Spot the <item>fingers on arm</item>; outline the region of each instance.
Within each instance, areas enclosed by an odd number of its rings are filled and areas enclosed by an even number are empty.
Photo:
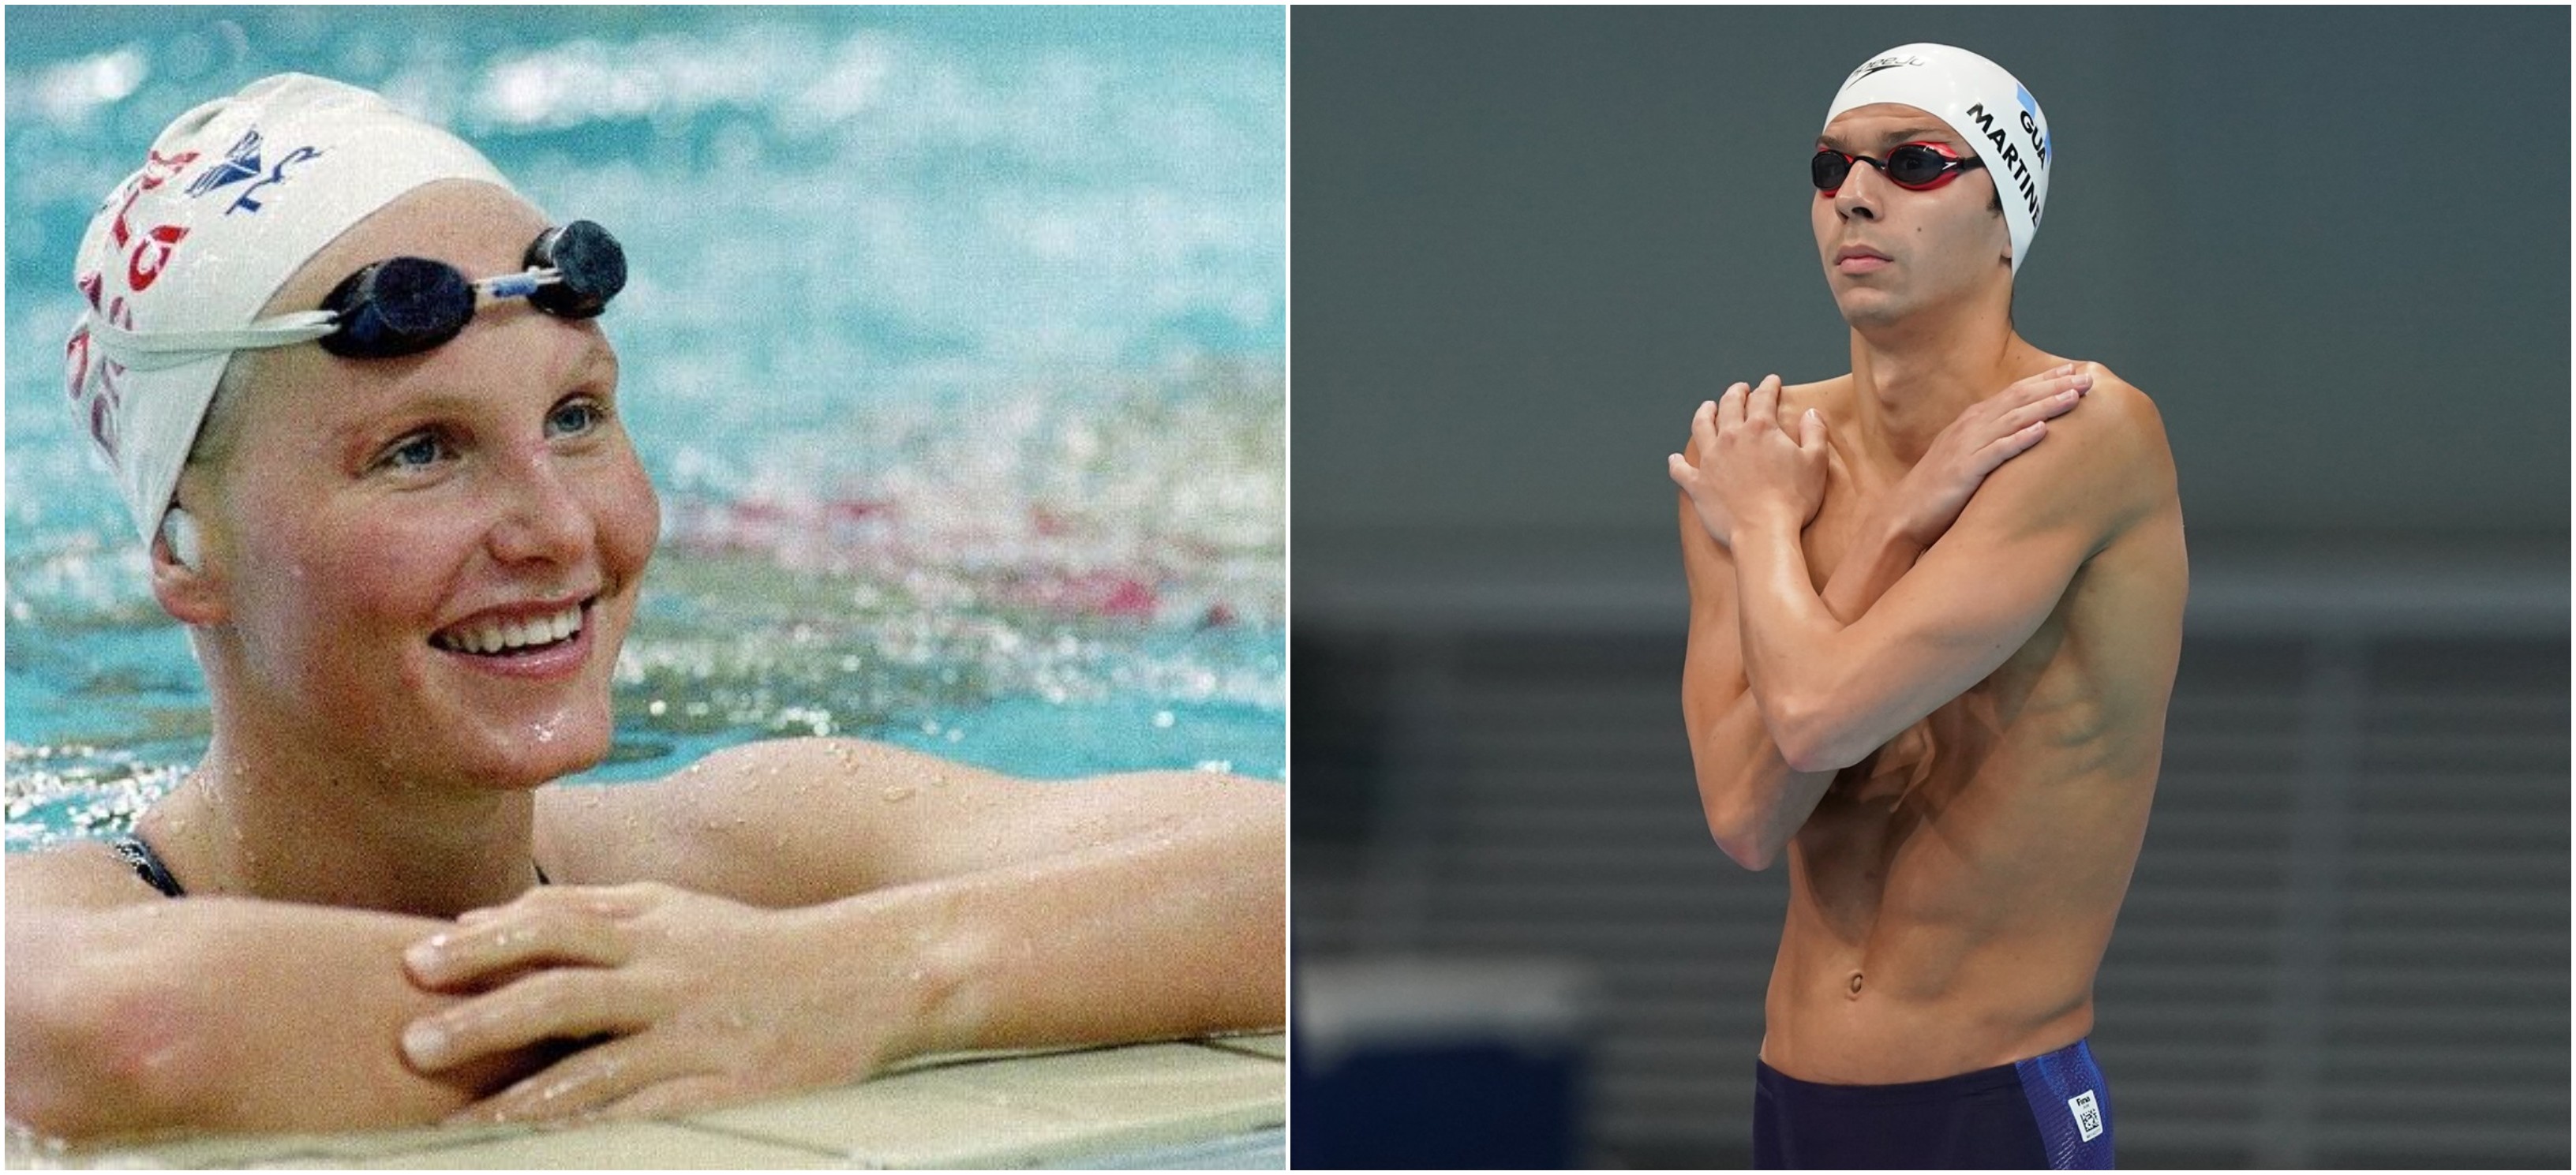
[[[626,981],[620,972],[588,968],[558,968],[533,973],[493,991],[413,1022],[402,1035],[402,1050],[415,1071],[432,1074],[485,1056],[507,1053],[542,1042],[637,1031],[656,1019],[640,987]]]
[[[1990,473],[2007,461],[2031,448],[2045,438],[2048,426],[2044,420],[2031,423],[1998,437],[1977,449],[1973,455],[1973,472],[1980,477]]]
[[[1746,418],[1776,422],[1778,418],[1778,406],[1780,387],[1777,376],[1766,376],[1748,395],[1746,405]]]
[[[710,1075],[688,1071],[665,1038],[657,1033],[616,1039],[586,1048],[458,1113],[451,1122],[503,1122],[553,1119],[613,1110],[623,1117],[650,1113],[656,1109],[705,1104],[712,1091],[702,1087]]]
[[[614,967],[630,961],[634,947],[629,919],[641,912],[646,897],[639,890],[563,887],[535,891],[510,905],[489,910],[411,945],[404,954],[405,967],[415,982],[432,991],[451,991],[487,985],[513,972],[540,966]]]
[[[1991,422],[1973,453],[1975,470],[1981,476],[2040,442],[2048,435],[2047,421],[2068,413],[2081,403],[2092,383],[2091,376],[2069,365],[2023,381],[1987,403],[1996,411]]]

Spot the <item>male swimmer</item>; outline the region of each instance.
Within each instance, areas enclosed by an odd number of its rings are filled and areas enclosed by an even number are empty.
[[[442,1120],[650,1114],[858,1077],[922,1051],[1165,1037],[1283,1022],[1284,823],[1276,786],[1189,771],[1040,785],[863,741],[815,739],[746,744],[652,784],[566,788],[551,781],[599,762],[610,746],[610,675],[658,530],[658,503],[618,414],[618,358],[596,319],[625,282],[623,251],[601,225],[545,218],[473,148],[361,89],[287,74],[188,112],[169,127],[88,227],[76,275],[87,306],[66,355],[71,395],[133,514],[160,606],[185,625],[208,682],[214,735],[204,760],[116,845],[80,843],[7,861],[7,1104],[10,1118],[48,1135],[93,1136],[172,1128],[306,1130]],[[910,803],[869,802],[898,785]]]
[[[2093,1023],[2092,984],[2138,854],[2156,778],[2187,586],[2175,469],[2150,400],[2097,364],[2069,362],[2031,346],[2012,326],[2012,284],[2044,209],[2053,144],[2037,101],[1994,62],[1948,45],[1908,44],[1871,58],[1845,80],[1815,146],[1811,221],[1829,287],[1849,328],[1850,374],[1802,386],[1736,384],[1694,416],[1688,454],[1671,457],[1693,610],[1682,693],[1698,788],[1712,836],[1737,863],[1762,870],[1786,852],[1791,890],[1756,1071],[1755,1162],[1760,1167],[2109,1167],[2113,1103],[2084,1041]]]

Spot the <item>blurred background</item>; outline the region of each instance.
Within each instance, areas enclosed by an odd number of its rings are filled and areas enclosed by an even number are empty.
[[[2046,223],[2018,280],[2017,322],[2040,348],[2103,362],[2157,400],[2179,465],[2194,581],[2157,805],[2124,914],[2100,974],[2094,1046],[2110,1080],[2124,1166],[2565,1166],[2569,1160],[2569,197],[2566,9],[1402,10],[1303,8],[1291,20],[1295,308],[1295,1160],[1301,1165],[1742,1165],[1749,1157],[1753,1062],[1786,889],[1781,869],[1747,874],[1712,846],[1697,804],[1676,694],[1687,611],[1665,455],[1682,447],[1691,410],[1735,379],[1816,380],[1848,370],[1847,340],[1813,253],[1804,162],[1835,86],[1871,53],[1917,39],[1965,45],[2006,65],[2040,98],[2059,147]]]
[[[204,750],[203,688],[180,632],[151,600],[131,529],[64,400],[61,348],[77,312],[71,254],[92,211],[174,115],[273,72],[305,70],[368,86],[478,145],[542,208],[603,223],[624,240],[634,279],[602,322],[624,357],[623,413],[663,497],[664,536],[616,682],[619,738],[598,779],[656,777],[717,747],[757,737],[827,732],[881,738],[1033,777],[1194,766],[1285,777],[1285,14],[1277,9],[201,8],[11,8],[7,14],[7,831],[10,850],[119,828]]]

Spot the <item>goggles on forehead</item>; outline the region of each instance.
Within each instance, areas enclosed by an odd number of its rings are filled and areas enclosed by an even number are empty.
[[[92,318],[92,338],[110,358],[131,369],[172,367],[218,353],[288,346],[314,340],[332,354],[353,358],[386,358],[422,353],[453,339],[473,318],[479,298],[526,298],[534,308],[559,318],[582,319],[599,315],[627,281],[623,246],[596,222],[577,220],[539,234],[524,253],[525,270],[475,281],[447,263],[404,255],[368,265],[337,284],[318,309],[275,316],[233,330],[132,332]]]
[[[1867,163],[1877,168],[1892,182],[1905,189],[1919,191],[1940,187],[1962,171],[1982,166],[1978,158],[1956,156],[1936,144],[1918,142],[1901,144],[1889,150],[1884,160],[1822,148],[1810,159],[1814,186],[1824,195],[1833,196],[1847,179],[1854,163]]]

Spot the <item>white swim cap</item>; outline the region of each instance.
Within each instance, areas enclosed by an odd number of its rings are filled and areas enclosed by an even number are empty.
[[[425,183],[466,178],[509,189],[503,177],[479,152],[453,136],[399,112],[371,91],[308,75],[284,74],[257,81],[234,96],[209,102],[180,115],[152,144],[145,165],[114,190],[89,225],[77,254],[76,281],[88,306],[66,345],[66,375],[73,405],[115,472],[121,492],[145,543],[158,527],[231,352],[216,350],[153,363],[114,352],[98,323],[138,332],[229,330],[245,326],[305,260],[370,214]]]
[[[1984,163],[1998,190],[2013,249],[2011,261],[2015,274],[2027,256],[2045,206],[2053,145],[2046,119],[2034,97],[2008,72],[1983,56],[1954,46],[1914,42],[1879,53],[1851,73],[1835,96],[1825,123],[1851,109],[1877,103],[1909,104],[1941,118],[1957,132]]]

